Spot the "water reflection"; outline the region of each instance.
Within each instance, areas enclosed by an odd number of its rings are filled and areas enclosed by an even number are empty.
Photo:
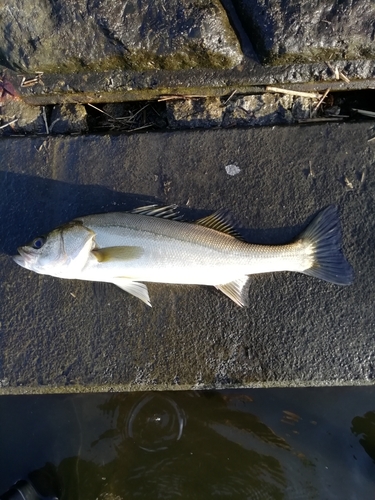
[[[171,398],[160,394],[147,394],[140,399],[134,406],[127,417],[125,428],[125,436],[133,440],[142,450],[153,452],[167,449],[170,444],[180,439],[182,435],[185,423],[185,414]]]
[[[105,414],[116,415],[116,422],[111,434],[103,434],[98,441],[116,439],[117,462],[122,464],[121,468],[108,466],[112,493],[127,498],[136,491],[140,498],[147,498],[152,494],[157,498],[205,498],[213,496],[229,495],[241,498],[283,498],[288,483],[282,464],[284,453],[290,454],[291,448],[285,440],[277,435],[254,415],[235,411],[229,407],[231,399],[218,394],[200,393],[176,394],[160,394],[113,396],[100,407]],[[307,467],[295,454],[296,467]]]
[[[363,417],[355,417],[352,422],[351,431],[357,436],[361,436],[359,440],[360,443],[363,447],[366,452],[372,459],[375,463],[375,411],[371,411],[366,413]]]
[[[370,498],[369,493],[374,491],[375,412],[370,410],[368,402],[375,393],[372,388],[355,388],[355,392],[349,389],[224,391],[217,392],[133,393],[126,394],[6,398],[0,398],[0,458],[10,457],[0,471],[0,491],[4,491],[16,480],[47,462],[54,462],[60,498],[64,500],[187,498],[199,499],[229,497],[236,499],[289,499]],[[353,401],[352,411],[347,401]],[[17,435],[11,429],[19,429]]]

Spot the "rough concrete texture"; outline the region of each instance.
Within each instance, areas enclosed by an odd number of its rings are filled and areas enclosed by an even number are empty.
[[[274,64],[286,64],[294,62],[305,62],[347,59],[373,59],[375,55],[374,40],[374,26],[375,6],[372,0],[363,0],[359,2],[354,0],[310,0],[305,1],[295,0],[232,0],[238,10],[252,42],[257,49],[258,53],[265,61]]]
[[[2,393],[70,391],[163,389],[170,388],[353,384],[374,383],[375,373],[374,246],[375,150],[372,126],[367,123],[294,127],[179,132],[125,136],[47,137],[31,139],[3,139],[0,144],[2,162],[0,236],[1,245],[0,268],[0,376]],[[79,281],[66,281],[35,274],[16,265],[10,257],[20,245],[79,215],[112,210],[124,210],[154,202],[179,204],[187,218],[192,220],[222,207],[231,208],[249,241],[257,243],[284,243],[297,236],[316,213],[329,204],[338,205],[341,215],[345,254],[355,270],[355,283],[348,287],[339,287],[304,275],[281,273],[254,276],[249,290],[251,307],[242,310],[217,290],[207,287],[153,284],[149,286],[152,309],[112,285],[99,286]]]
[[[204,99],[200,98],[184,99],[167,101],[167,116],[169,128],[198,128],[245,126],[269,126],[279,124],[292,124],[299,120],[310,118],[314,107],[317,103],[318,99],[313,99],[280,94],[264,93],[265,94],[243,96],[238,98],[233,98],[224,102],[218,98],[210,98]]]
[[[231,27],[224,9],[218,0],[167,0],[157,0],[149,2],[103,0],[99,2],[80,0],[34,2],[10,0],[0,8],[0,54],[2,63],[15,70],[27,72],[76,72],[86,68],[97,70],[135,68],[139,71],[158,68],[175,69],[202,67],[233,67],[241,62],[242,54],[238,40]]]

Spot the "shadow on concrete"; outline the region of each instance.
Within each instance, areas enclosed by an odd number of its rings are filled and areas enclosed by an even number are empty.
[[[59,225],[76,217],[95,213],[130,210],[138,206],[158,203],[154,197],[118,192],[99,185],[80,185],[29,175],[0,171],[0,182],[2,197],[2,205],[0,219],[0,251],[4,253],[13,254],[17,246],[25,243],[39,234],[43,234],[50,231]]]
[[[96,213],[120,211],[128,211],[140,206],[163,203],[155,197],[115,191],[99,185],[80,185],[31,175],[0,171],[0,182],[2,197],[2,207],[0,211],[0,252],[13,255],[17,247],[24,244],[39,235],[47,233],[59,225],[77,217]],[[264,244],[282,244],[289,241],[298,235],[306,226],[309,221],[305,221],[300,224],[288,227],[262,229],[240,228],[234,215],[230,215],[233,224],[249,242]],[[213,211],[185,208],[178,208],[186,221],[193,221],[208,215]],[[310,220],[316,214],[312,214]]]

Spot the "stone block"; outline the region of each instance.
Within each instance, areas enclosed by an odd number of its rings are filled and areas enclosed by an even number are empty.
[[[226,68],[235,66],[243,60],[240,45],[219,0],[167,0],[157,0],[150,2],[103,0],[99,2],[80,0],[33,2],[26,0],[10,0],[0,8],[0,63],[18,71],[67,73],[85,70],[102,71],[112,69],[134,69],[138,71],[154,69],[211,68]]]
[[[320,61],[362,59],[375,59],[375,49],[373,41],[374,29],[375,3],[371,0],[363,0],[356,2],[349,0],[246,0],[233,0],[249,36],[263,61],[273,64],[308,63]]]

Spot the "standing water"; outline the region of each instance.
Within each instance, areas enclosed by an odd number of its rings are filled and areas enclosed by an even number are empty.
[[[37,498],[57,498],[65,500],[186,499],[228,498],[233,499],[375,499],[375,387],[274,389],[232,390],[213,392],[160,392],[109,394],[36,396],[0,396],[0,493],[8,492],[8,498],[16,498],[17,491],[10,487],[20,479],[25,479],[31,487],[26,500]]]

